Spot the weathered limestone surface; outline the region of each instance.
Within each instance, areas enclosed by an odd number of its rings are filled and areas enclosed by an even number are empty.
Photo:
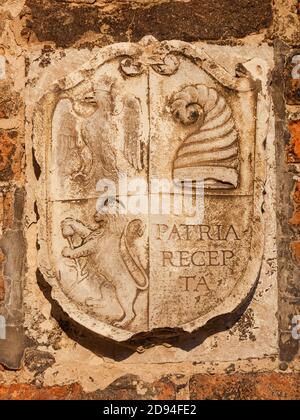
[[[8,0],[0,2],[0,314],[6,321],[6,339],[0,338],[0,399],[299,399],[299,342],[294,317],[300,314],[299,266],[300,262],[299,216],[300,108],[300,34],[299,6],[297,0],[203,1]],[[147,210],[143,215],[99,213],[97,183],[102,177],[116,181],[121,173],[131,181],[138,176],[148,187],[152,178],[195,182],[200,177],[204,182],[204,218],[191,219],[187,212],[155,215]],[[100,207],[115,210],[141,193],[124,193],[114,201],[103,201]]]

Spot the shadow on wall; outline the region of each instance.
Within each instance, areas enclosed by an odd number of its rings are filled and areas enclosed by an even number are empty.
[[[57,321],[62,329],[69,338],[91,351],[96,355],[100,357],[106,357],[116,361],[122,361],[126,359],[136,352],[141,353],[148,348],[160,345],[171,346],[188,352],[200,345],[209,337],[221,332],[229,330],[239,321],[247,309],[256,291],[257,283],[243,303],[232,313],[215,318],[209,321],[204,327],[193,333],[186,333],[181,330],[167,329],[158,329],[146,333],[138,334],[128,341],[120,343],[116,343],[106,338],[99,336],[71,319],[51,297],[51,288],[44,278],[41,272],[37,270],[36,274],[39,287],[52,306],[51,314]]]

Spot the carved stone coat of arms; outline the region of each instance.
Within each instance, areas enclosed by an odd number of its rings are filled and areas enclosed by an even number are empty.
[[[139,333],[166,328],[191,332],[205,325],[211,320],[234,311],[249,298],[258,280],[263,256],[264,230],[262,219],[264,183],[264,127],[258,125],[256,116],[266,105],[257,76],[259,64],[253,60],[245,65],[240,64],[231,74],[199,47],[180,41],[159,42],[150,36],[137,43],[122,43],[105,47],[80,69],[55,83],[36,105],[33,134],[36,157],[41,169],[38,206],[40,215],[40,269],[52,288],[52,296],[73,320],[97,334],[122,342]],[[170,211],[154,212],[150,205],[153,180],[162,180],[178,186],[172,196],[181,197],[182,186],[189,190],[193,201],[198,192],[203,198],[202,218],[192,218],[185,211],[177,212],[170,205]],[[115,185],[122,183],[141,185],[148,188],[111,193]],[[128,202],[138,204],[147,208],[142,212],[128,211]],[[103,188],[103,180],[107,181],[108,189]],[[197,191],[198,180],[202,187]]]

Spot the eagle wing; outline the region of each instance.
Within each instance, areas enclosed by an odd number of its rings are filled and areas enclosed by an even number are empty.
[[[125,138],[124,153],[129,163],[139,172],[143,171],[144,165],[144,152],[143,131],[141,117],[141,104],[139,99],[134,96],[128,96],[124,101],[124,122]]]
[[[64,177],[71,177],[72,179],[74,173],[79,169],[80,165],[80,160],[77,151],[77,146],[79,137],[79,133],[77,127],[77,121],[75,116],[71,112],[71,110],[65,110],[61,115],[59,126],[57,142],[57,151],[56,155],[57,161],[57,167],[61,169]]]

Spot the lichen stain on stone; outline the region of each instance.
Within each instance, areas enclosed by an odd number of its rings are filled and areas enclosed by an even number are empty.
[[[17,115],[17,114],[19,110],[19,95],[16,93],[12,91],[10,86],[7,82],[1,81],[0,84],[0,118],[7,119]]]
[[[291,121],[289,124],[289,129],[291,136],[290,144],[287,148],[287,159],[288,163],[296,163],[300,162],[300,121]]]
[[[255,329],[255,324],[254,313],[253,309],[249,308],[242,316],[239,321],[230,333],[232,335],[237,332],[239,335],[239,340],[241,341],[245,341],[249,340],[255,343],[256,339],[256,338],[253,332],[254,327]]]
[[[42,50],[42,54],[40,58],[39,59],[39,66],[43,68],[44,68],[51,64],[51,55],[55,50],[46,44]]]
[[[27,0],[26,5],[31,11],[31,15],[27,20],[24,35],[31,31],[35,34],[39,41],[51,41],[62,47],[69,46],[76,42],[88,31],[103,35],[103,30],[105,26],[105,35],[111,36],[115,42],[132,40],[137,42],[145,35],[151,34],[160,39],[181,39],[188,42],[204,39],[227,39],[233,37],[242,37],[269,27],[272,22],[272,9],[270,0],[252,0],[250,4],[249,0],[225,0],[221,2],[217,0],[192,0],[188,2],[157,3],[146,7],[140,4],[120,4],[118,8],[111,10],[105,11],[94,5],[81,4],[77,5],[47,0]]]
[[[0,130],[0,138],[1,142],[0,143],[0,181],[9,181],[17,170],[14,160],[14,156],[16,151],[16,141],[17,131],[10,131]]]
[[[35,374],[41,374],[43,373],[55,363],[55,359],[53,355],[51,353],[37,350],[33,349],[28,349],[26,352],[24,361],[25,365],[31,372],[35,372]]]

